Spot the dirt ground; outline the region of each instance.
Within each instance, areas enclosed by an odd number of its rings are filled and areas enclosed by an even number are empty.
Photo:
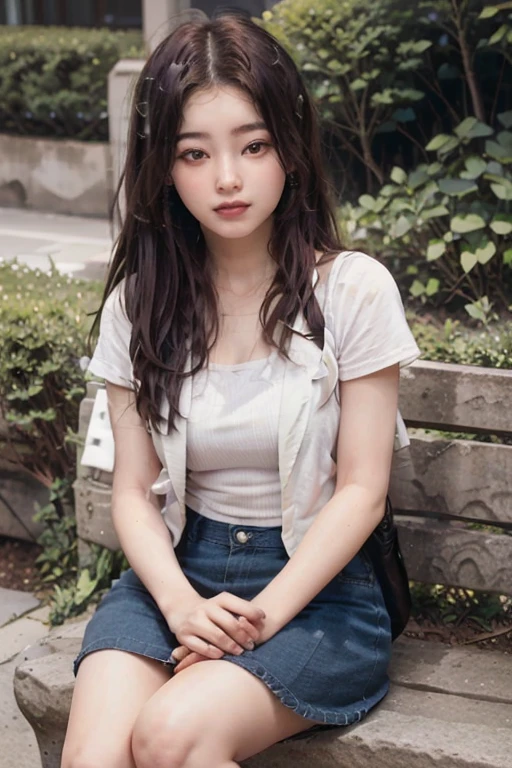
[[[512,616],[505,612],[489,621],[486,631],[473,619],[461,613],[455,622],[448,625],[444,623],[441,616],[432,609],[413,616],[409,622],[405,635],[412,638],[458,645],[470,644],[484,650],[497,650],[512,654]],[[0,587],[25,591],[35,592],[44,597],[50,590],[41,583],[35,560],[42,550],[39,546],[32,543],[0,537]]]

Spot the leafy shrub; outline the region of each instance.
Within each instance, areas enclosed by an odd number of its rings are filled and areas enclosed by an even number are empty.
[[[431,322],[425,322],[421,317],[409,313],[409,322],[414,336],[422,352],[422,359],[440,362],[503,369],[512,369],[512,322],[496,324],[478,332],[464,325],[458,320],[447,319],[443,325],[435,325]]]
[[[336,140],[341,151],[363,163],[368,172],[366,183],[370,185],[372,176],[382,184],[384,173],[374,156],[373,143],[379,127],[390,121],[398,108],[415,102],[423,98],[423,92],[411,87],[412,79],[407,62],[412,52],[420,54],[431,42],[417,41],[406,50],[400,48],[405,14],[393,12],[389,0],[377,3],[367,0],[319,0],[314,5],[308,0],[284,0],[263,14],[263,24],[288,50],[301,70],[319,108],[325,127]]]
[[[107,588],[125,564],[123,556],[96,545],[91,546],[90,566],[79,572],[76,523],[73,511],[72,481],[76,475],[76,460],[74,447],[80,402],[85,393],[85,374],[79,360],[87,353],[87,336],[92,318],[87,314],[99,307],[102,284],[63,277],[55,269],[47,273],[32,271],[16,263],[0,265],[0,335],[3,343],[0,349],[0,412],[7,425],[7,444],[0,447],[8,460],[23,467],[50,489],[49,504],[37,509],[35,520],[43,525],[43,531],[37,542],[44,548],[37,561],[43,583],[54,585],[50,601],[50,623],[59,624],[67,618],[79,614]]]
[[[3,75],[0,81],[0,131],[17,135],[73,138],[86,141],[108,140],[107,89],[108,73],[120,58],[143,56],[142,36],[138,31],[113,31],[105,29],[65,28],[61,27],[0,26],[0,67]]]
[[[97,307],[101,288],[100,284],[67,278],[54,271],[46,274],[14,264],[0,264],[0,397],[0,413],[7,424],[8,460],[14,460],[49,488],[56,479],[75,477],[75,453],[69,439],[78,424],[78,408],[85,391],[84,374],[79,365],[80,358],[86,354],[86,334],[91,322],[86,313]]]
[[[512,199],[512,130],[512,110],[497,116],[502,129],[494,133],[492,128],[473,117],[465,119],[452,134],[439,134],[430,141],[426,149],[437,154],[437,160],[429,164],[421,164],[409,174],[397,166],[392,170],[390,184],[384,185],[377,196],[364,195],[359,198],[360,208],[344,210],[362,228],[359,237],[369,231],[380,234],[382,241],[381,256],[405,260],[409,275],[415,277],[409,289],[414,297],[443,299],[446,303],[457,296],[466,301],[466,309],[472,317],[486,321],[494,301],[503,310],[512,303],[512,250],[509,237],[512,232],[512,215],[509,210]]]
[[[442,131],[451,131],[469,115],[494,126],[494,114],[511,109],[509,83],[512,77],[512,58],[510,54],[511,24],[507,12],[510,2],[482,10],[482,0],[422,0],[411,5],[399,0],[319,0],[314,5],[308,0],[283,0],[263,15],[263,25],[285,45],[301,69],[319,108],[327,133],[331,136],[342,163],[337,182],[345,200],[354,200],[363,191],[373,193],[397,163],[409,170],[426,158],[424,148],[431,137]]]

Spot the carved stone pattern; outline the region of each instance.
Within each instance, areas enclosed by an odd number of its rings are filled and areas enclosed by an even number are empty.
[[[452,525],[432,521],[416,522],[398,519],[400,544],[410,579],[428,583],[437,583],[495,592],[502,594],[512,594],[512,536],[486,533],[462,528]]]
[[[412,467],[406,472],[397,471],[393,476],[391,495],[395,508],[407,512],[423,513],[428,512],[465,517],[486,522],[490,524],[512,523],[512,446],[490,444],[460,440],[450,440],[422,438],[411,438],[411,453]]]

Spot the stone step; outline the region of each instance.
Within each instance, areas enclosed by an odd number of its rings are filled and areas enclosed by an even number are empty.
[[[244,763],[247,768],[417,768],[512,768],[512,657],[506,654],[469,648],[452,647],[402,638],[396,644],[390,672],[393,683],[389,695],[363,722],[349,728],[337,729],[280,744]],[[59,768],[62,744],[73,688],[72,660],[79,648],[85,621],[53,631],[45,643],[47,656],[30,660],[19,666],[15,676],[15,690],[19,705],[34,727],[42,754],[43,768]]]
[[[485,724],[478,722],[473,701],[470,718],[466,717],[467,698],[408,690],[395,686],[387,698],[385,706],[380,706],[361,723],[346,729],[318,735],[308,739],[280,744],[246,762],[246,768],[347,768],[461,768],[512,768],[512,706],[486,703]],[[508,721],[507,728],[491,723],[494,711],[498,715],[500,724]],[[506,707],[511,713],[498,710],[493,711],[493,707]],[[439,701],[438,697],[447,699],[436,712]],[[451,710],[450,720],[443,719],[443,714]]]

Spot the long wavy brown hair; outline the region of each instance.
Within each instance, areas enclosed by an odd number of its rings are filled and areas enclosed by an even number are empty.
[[[105,300],[122,279],[127,316],[133,326],[129,351],[136,385],[136,401],[139,414],[156,429],[161,428],[160,405],[164,392],[169,401],[168,429],[173,429],[179,410],[179,396],[184,377],[193,374],[205,366],[218,333],[217,295],[212,281],[207,250],[199,223],[187,210],[174,188],[167,185],[185,103],[191,93],[218,85],[236,87],[249,95],[269,130],[284,169],[294,169],[293,184],[287,183],[274,215],[269,252],[278,267],[260,312],[265,340],[285,355],[296,316],[303,311],[313,343],[322,344],[324,319],[312,287],[317,250],[327,259],[341,250],[329,185],[323,166],[318,118],[293,60],[271,35],[249,20],[234,15],[208,20],[193,20],[180,25],[155,49],[143,68],[134,92],[125,166],[115,197],[118,208],[122,192],[124,212],[122,226],[115,246],[102,302],[92,330],[96,332]],[[184,370],[190,352],[192,361],[191,371]],[[279,321],[283,322],[281,333],[274,334]]]

